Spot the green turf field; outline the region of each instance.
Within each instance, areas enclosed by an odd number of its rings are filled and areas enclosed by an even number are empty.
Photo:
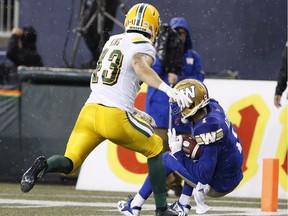
[[[75,186],[37,184],[30,192],[25,194],[20,191],[19,184],[0,183],[0,216],[40,216],[44,215],[59,216],[78,216],[107,215],[112,216],[117,215],[121,215],[117,210],[117,202],[120,200],[126,199],[129,193],[93,191],[85,191],[75,190]],[[204,215],[215,216],[228,216],[239,215],[237,216],[276,215],[287,216],[287,200],[279,200],[278,207],[278,211],[274,213],[262,213],[260,207],[260,199],[250,199],[225,197],[225,198],[212,199],[208,197],[207,204],[214,208]],[[154,215],[154,209],[153,200],[151,197],[143,207],[141,215]],[[169,196],[167,201],[172,202],[177,198],[174,196]],[[189,215],[196,215],[194,208],[192,208]],[[190,203],[194,206],[194,200]]]

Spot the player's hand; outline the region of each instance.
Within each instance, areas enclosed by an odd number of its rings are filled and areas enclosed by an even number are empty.
[[[17,36],[22,37],[23,33],[23,30],[19,28],[15,27],[13,28],[11,33],[14,34],[19,35]]]
[[[169,86],[164,82],[163,82],[159,85],[158,89],[166,93],[170,99],[171,99],[177,102],[177,104],[180,108],[182,111],[185,108],[190,106],[190,103],[192,103],[191,99],[187,96],[175,89]]]
[[[281,107],[281,95],[275,95],[274,98],[274,104],[277,108]]]
[[[192,102],[187,96],[175,89],[171,88],[167,90],[166,94],[171,98],[177,102],[177,104],[181,109],[182,110],[187,107],[189,107]]]
[[[155,120],[148,114],[147,113],[136,108],[134,108],[134,112],[133,113],[135,116],[140,118],[144,120],[148,123],[154,128],[158,127],[157,126]]]
[[[177,136],[176,133],[176,131],[173,127],[171,131],[171,129],[168,129],[168,134],[167,132],[168,137],[168,141],[170,149],[171,149],[171,153],[173,154],[182,150],[182,146],[183,138],[181,135]]]

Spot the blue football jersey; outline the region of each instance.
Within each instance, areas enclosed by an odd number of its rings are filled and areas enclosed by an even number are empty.
[[[193,179],[190,179],[194,182],[200,182],[203,184],[208,184],[215,190],[219,192],[225,192],[234,189],[239,184],[243,177],[242,169],[243,157],[242,145],[238,136],[231,122],[230,122],[223,109],[216,100],[210,99],[208,106],[207,104],[208,113],[205,117],[193,125],[192,132],[193,130],[193,135],[201,148],[201,155],[198,161],[193,161],[185,156],[183,152],[175,153],[176,158],[181,162],[187,171],[191,174]]]

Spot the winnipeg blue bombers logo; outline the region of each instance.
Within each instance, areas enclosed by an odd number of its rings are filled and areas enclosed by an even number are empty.
[[[192,99],[196,97],[195,88],[195,87],[196,86],[193,85],[189,86],[179,90],[179,91],[188,97]]]

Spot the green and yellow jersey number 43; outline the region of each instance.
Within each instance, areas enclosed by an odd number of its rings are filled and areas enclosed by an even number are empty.
[[[120,70],[122,63],[123,59],[123,55],[121,51],[122,50],[117,49],[113,50],[109,56],[108,60],[110,63],[109,68],[102,68],[102,62],[107,53],[109,49],[107,48],[102,51],[102,52],[97,63],[97,64],[96,68],[92,74],[92,83],[98,83],[98,79],[101,74],[102,78],[102,83],[106,85],[112,85],[116,84],[121,70]]]

